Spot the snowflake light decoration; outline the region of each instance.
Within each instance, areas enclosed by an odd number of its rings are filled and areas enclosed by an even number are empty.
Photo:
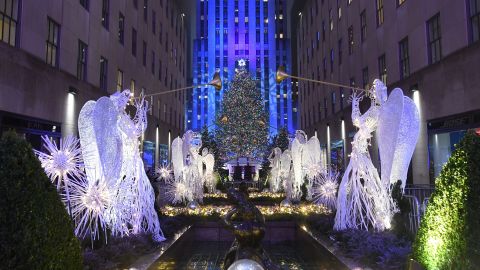
[[[157,168],[156,171],[159,180],[169,181],[171,178],[171,171],[167,166],[164,166]]]
[[[46,153],[40,151],[34,150],[35,153],[39,159],[47,175],[54,184],[57,181],[56,185],[59,190],[63,183],[68,190],[68,182],[70,178],[81,178],[84,176],[83,169],[83,162],[79,139],[73,136],[68,136],[59,140],[61,145],[57,146],[56,142],[51,140],[47,135],[42,136],[43,145],[48,152]]]
[[[318,204],[322,204],[332,210],[336,209],[336,200],[337,196],[338,182],[339,172],[331,168],[324,172],[320,173],[314,182],[313,187],[313,199],[314,203]]]
[[[84,238],[87,233],[92,235],[93,239],[97,239],[101,232],[105,232],[107,227],[107,222],[108,218],[107,211],[112,199],[112,194],[105,181],[89,181],[85,178],[81,178],[77,182],[73,182],[71,188],[71,197],[70,195],[73,219],[76,221],[75,229],[75,233],[79,238]]]
[[[192,200],[193,196],[193,194],[192,190],[188,188],[188,187],[185,183],[178,181],[179,182],[176,181],[171,183],[167,183],[165,195],[165,199],[171,203],[172,204],[174,204],[185,203]]]

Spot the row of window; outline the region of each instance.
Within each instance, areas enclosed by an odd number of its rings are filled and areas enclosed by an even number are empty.
[[[427,48],[429,65],[435,63],[442,59],[441,33],[440,20],[440,14],[438,13],[431,18],[426,22],[427,34]],[[400,41],[398,45],[400,78],[402,79],[410,75],[410,69],[408,36]],[[354,49],[353,32],[353,26],[348,27],[348,49],[349,55],[353,54]],[[386,81],[386,65],[384,54],[382,59],[378,61],[379,65],[379,77],[383,78],[382,80]],[[343,52],[342,49],[342,39],[338,39],[338,65],[342,65]],[[330,49],[330,73],[333,73],[334,69],[334,58],[335,56],[334,49]],[[314,52],[309,48],[306,53],[304,53],[303,57],[309,65],[310,60],[313,56]],[[327,79],[327,61],[326,57],[323,57],[323,78]],[[366,27],[362,27],[362,40],[365,39],[364,35],[366,35]],[[317,75],[320,80],[319,68],[317,65]],[[299,65],[300,73],[303,65]],[[363,17],[365,13],[363,10],[361,17]],[[314,45],[312,41],[312,49]]]
[[[0,0],[0,40],[13,46],[16,46],[18,31],[17,27],[19,18],[18,14],[19,6],[18,0]],[[50,18],[47,19],[48,29],[46,44],[46,63],[57,68],[59,63],[60,31],[60,25]],[[168,31],[166,34],[166,41],[165,52],[170,52],[170,57],[173,58],[175,63],[185,77],[185,60],[181,54],[178,60],[177,50],[173,45],[172,41],[168,42]],[[86,57],[86,49],[87,47],[85,43],[80,43],[79,48],[79,55],[77,63],[77,77],[80,79],[85,79]],[[118,29],[118,40],[123,46],[125,37],[125,18],[123,14],[119,12]],[[102,25],[108,28],[109,6],[109,0],[102,0]],[[137,31],[132,27],[132,55],[136,57],[137,51]],[[142,62],[145,67],[147,63],[147,45],[145,41],[143,43],[143,53]],[[155,61],[155,54],[152,50],[152,73],[154,73]],[[84,0],[79,3],[88,8],[89,4],[89,0]],[[161,32],[159,42],[162,43]],[[160,24],[160,29],[162,28]]]

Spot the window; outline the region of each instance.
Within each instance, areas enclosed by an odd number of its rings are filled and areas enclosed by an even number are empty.
[[[320,40],[320,33],[318,30],[317,32],[316,46],[317,50],[319,50],[317,49],[321,46],[319,46]]]
[[[122,91],[123,89],[123,71],[119,69],[117,71],[117,81],[116,90],[118,91]]]
[[[133,0],[133,5],[135,9],[138,9],[138,0]]]
[[[80,4],[87,10],[89,10],[89,0],[80,0]]]
[[[470,34],[470,38],[471,42],[475,42],[479,40],[480,40],[480,1],[478,0],[469,0],[469,14]]]
[[[368,68],[369,67],[364,67],[366,68],[363,68],[362,72],[362,76],[363,88],[366,89],[369,83]]]
[[[338,65],[341,65],[342,63],[342,39],[339,39],[338,42]]]
[[[408,37],[405,38],[399,42],[399,52],[400,72],[400,78],[402,79],[409,76],[410,75],[409,58],[408,41]]]
[[[348,28],[348,32],[349,54],[350,56],[353,52],[354,44],[353,25]]]
[[[378,62],[379,76],[381,80],[384,84],[387,84],[387,75],[386,64],[385,53],[378,58]]]
[[[107,81],[108,71],[108,60],[102,56],[101,55],[100,62],[100,89],[107,91],[108,87],[107,86],[108,79]]]
[[[326,79],[327,73],[327,61],[325,56],[323,59],[323,78]]]
[[[326,29],[325,22],[326,21],[322,20],[322,41],[325,41],[326,33]]]
[[[336,93],[333,91],[331,94],[331,102],[332,104],[331,109],[333,115],[335,112],[336,97]]]
[[[442,57],[441,42],[441,31],[439,14],[437,14],[427,21],[427,37],[428,47],[429,59],[429,63],[432,64],[439,61]]]
[[[152,33],[155,34],[156,34],[156,15],[155,11],[152,10]]]
[[[329,9],[329,23],[330,31],[332,31],[334,26],[333,23],[333,13],[332,9]]]
[[[154,74],[155,74],[155,53],[152,49],[152,53],[151,66],[151,73]]]
[[[102,15],[101,19],[102,25],[104,28],[108,30],[109,28],[109,0],[102,0]]]
[[[16,46],[17,33],[18,29],[17,27],[18,23],[19,10],[19,5],[18,0],[0,0],[0,40],[12,46]]]
[[[137,33],[135,29],[133,27],[132,30],[132,46],[131,51],[132,49],[132,55],[135,56],[136,56],[137,52]]]
[[[383,0],[376,0],[376,14],[377,26],[379,26],[383,24],[384,20],[384,13],[383,4]]]
[[[327,102],[327,97],[324,97],[324,107],[323,105],[324,111],[324,118],[327,118],[328,113],[328,109],[327,105],[328,101]]]
[[[160,21],[159,28],[159,41],[161,45],[163,41],[162,42],[163,30],[163,25]]]
[[[360,15],[361,35],[361,40],[363,43],[366,39],[367,33],[366,14],[366,10],[363,10]]]
[[[148,11],[148,0],[144,0],[143,13],[144,22],[147,23]],[[168,15],[168,12],[167,13]]]
[[[125,18],[123,14],[121,13],[119,13],[118,31],[118,37],[120,44],[124,45],[124,34],[125,22]]]
[[[397,6],[399,6],[403,4],[406,0],[397,0]]]
[[[58,67],[58,66],[59,32],[60,26],[55,22],[52,19],[48,18],[48,34],[46,44],[46,63],[54,67]]]
[[[347,0],[347,4],[350,5],[351,4],[353,0]]]
[[[86,65],[87,61],[88,47],[85,43],[80,40],[79,39],[78,46],[77,66],[77,79],[82,80],[86,80]]]
[[[332,48],[330,51],[330,61],[331,73],[333,73],[334,57],[334,51]]]
[[[147,58],[147,45],[145,41],[143,41],[143,49],[142,60],[143,66],[146,66]]]

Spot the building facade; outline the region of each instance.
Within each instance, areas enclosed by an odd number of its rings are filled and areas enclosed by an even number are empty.
[[[357,0],[309,0],[301,2],[292,13],[298,17],[294,26],[297,31],[296,46],[297,72],[298,76],[343,84],[347,86],[343,88],[299,81],[300,125],[309,135],[317,134],[327,152],[328,162],[344,169],[351,151],[351,142],[356,130],[351,123],[351,109],[348,100],[351,90],[348,86],[367,88],[376,77],[385,82],[389,90],[399,86],[406,95],[412,98],[419,108],[421,119],[420,135],[409,170],[407,184],[432,184],[457,143],[469,128],[480,132],[480,4],[479,0],[443,1],[428,0],[424,1],[400,0],[391,1],[377,0],[373,1]],[[378,148],[373,137],[371,154],[375,164],[379,164]],[[368,108],[369,104],[365,102],[363,109]]]
[[[275,83],[275,73],[278,66],[283,65],[290,72],[290,41],[287,36],[287,0],[197,0],[196,34],[193,46],[193,84],[198,85],[208,83],[215,72],[219,72],[226,87],[220,91],[216,91],[211,87],[195,88],[187,98],[188,107],[186,111],[187,119],[186,125],[189,129],[198,130],[205,126],[214,129],[215,118],[220,108],[223,95],[228,86],[228,81],[233,78],[240,59],[244,59],[248,70],[258,81],[258,85],[264,98],[265,109],[269,115],[270,134],[275,134],[280,127],[285,127],[293,133],[297,125],[297,93],[293,93],[290,81],[280,85]]]
[[[137,96],[142,92],[149,94],[186,86],[186,41],[184,16],[173,0],[150,1],[146,0],[104,0],[100,1],[82,0],[0,0],[0,95],[0,132],[12,129],[25,136],[36,148],[40,147],[40,135],[46,134],[56,138],[71,134],[77,135],[77,122],[79,112],[85,102],[125,89],[130,89]],[[149,123],[144,140],[144,158],[148,166],[153,166],[154,162],[164,163],[168,158],[169,139],[184,131],[184,105],[185,93],[162,95],[147,99],[151,105],[148,119]]]

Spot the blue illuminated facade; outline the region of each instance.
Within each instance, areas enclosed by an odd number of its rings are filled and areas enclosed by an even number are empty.
[[[197,0],[196,33],[193,48],[193,85],[208,83],[215,71],[219,71],[225,86],[221,91],[217,91],[212,87],[196,88],[187,96],[186,121],[187,129],[199,130],[206,125],[211,130],[215,128],[214,123],[217,112],[220,108],[223,95],[229,81],[233,78],[239,59],[245,59],[247,68],[258,81],[258,85],[264,98],[265,109],[269,114],[270,134],[275,134],[279,128],[285,126],[291,133],[297,128],[297,93],[293,93],[291,81],[287,80],[277,85],[275,81],[275,73],[278,66],[283,65],[290,73],[290,41],[287,37],[286,0]]]

